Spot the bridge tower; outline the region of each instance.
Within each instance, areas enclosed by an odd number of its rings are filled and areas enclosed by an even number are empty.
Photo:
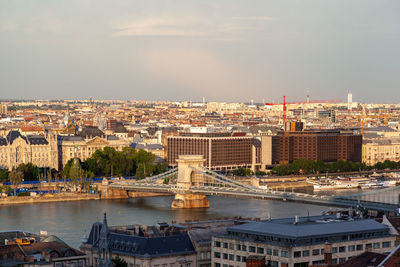
[[[192,184],[192,179],[196,174],[194,170],[190,167],[200,167],[204,165],[205,160],[202,155],[181,155],[177,160],[178,170],[177,181],[176,183],[179,188],[182,188],[182,191],[176,194],[171,206],[173,208],[200,208],[209,207],[209,202],[205,195],[195,194],[190,194],[190,188]]]

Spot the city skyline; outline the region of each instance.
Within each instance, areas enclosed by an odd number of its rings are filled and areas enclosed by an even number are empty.
[[[4,2],[0,4],[0,84],[3,99],[89,99],[90,95],[95,99],[120,99],[182,101],[201,102],[203,95],[207,101],[248,102],[253,99],[255,103],[281,101],[283,95],[288,95],[288,101],[304,100],[308,89],[312,99],[342,99],[345,103],[348,90],[353,93],[355,102],[397,103],[400,99],[396,94],[400,79],[396,75],[400,65],[400,54],[397,48],[400,43],[398,10],[400,5],[397,1],[388,1],[384,4],[373,1],[326,1],[309,0],[300,2],[282,1],[254,1],[251,6],[245,1],[201,1],[187,1],[180,3],[170,1],[122,2],[76,1],[55,3],[50,1],[36,2],[22,1]]]

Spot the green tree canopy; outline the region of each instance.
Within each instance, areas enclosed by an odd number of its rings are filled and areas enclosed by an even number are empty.
[[[37,181],[39,178],[39,168],[35,165],[31,163],[27,163],[27,164],[22,163],[17,167],[17,171],[19,171],[23,173],[23,179],[26,181]]]

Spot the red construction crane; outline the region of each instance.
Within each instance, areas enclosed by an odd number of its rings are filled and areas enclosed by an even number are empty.
[[[284,126],[286,121],[287,115],[287,109],[286,105],[291,104],[295,104],[312,103],[333,103],[344,102],[341,100],[314,100],[310,101],[309,98],[307,102],[303,101],[293,102],[286,102],[286,96],[283,96],[283,103],[266,103],[264,104],[269,106],[276,105],[283,105],[283,124]]]
[[[269,106],[276,105],[283,105],[283,124],[285,128],[286,116],[287,118],[286,112],[287,108],[286,110],[286,96],[283,96],[283,103],[274,104],[272,103],[266,103],[264,104]]]

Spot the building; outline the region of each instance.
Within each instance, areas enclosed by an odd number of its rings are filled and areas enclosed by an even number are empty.
[[[335,162],[340,160],[357,162],[361,162],[362,158],[362,136],[349,131],[331,130],[325,131],[313,131],[291,132],[281,132],[271,138],[272,154],[272,163],[274,164],[291,163],[297,159],[320,160],[324,162]]]
[[[121,152],[124,147],[129,147],[130,143],[128,140],[121,139],[115,136],[107,136],[101,131],[96,127],[85,127],[78,135],[72,136],[58,136],[58,145],[59,161],[60,169],[62,169],[69,160],[76,157],[83,161],[91,157],[94,152],[99,149],[103,149],[105,147],[111,147]]]
[[[176,161],[180,155],[202,155],[205,160],[204,166],[213,170],[231,170],[239,168],[239,167],[255,169],[261,165],[261,143],[254,138],[241,133],[199,133],[195,134],[191,133],[181,133],[180,136],[167,136],[167,160],[169,166],[175,166],[177,165]]]
[[[368,251],[379,253],[390,253],[395,247],[396,236],[391,234],[388,226],[371,219],[351,218],[338,215],[326,215],[320,216],[300,217],[252,222],[236,226],[228,227],[226,233],[212,238],[213,245],[212,250],[212,266],[217,267],[228,265],[242,267],[246,266],[247,258],[253,255],[265,256],[268,266],[279,267],[301,267],[324,263],[326,254],[330,254],[333,264],[343,263],[350,258]]]
[[[77,267],[84,267],[88,266],[87,256],[83,253],[71,247],[55,236],[43,236],[27,232],[19,231],[9,231],[7,232],[0,232],[0,266],[22,266],[37,267],[41,266],[48,267],[68,267],[72,266]]]
[[[384,162],[385,160],[396,161],[400,161],[400,138],[380,138],[382,139],[370,140],[364,140],[362,148],[362,162],[370,166],[374,166],[377,162]]]
[[[304,128],[304,124],[303,122],[295,121],[286,121],[285,124],[285,131],[302,131]]]
[[[108,227],[106,218],[105,216],[103,223],[94,223],[87,241],[82,244],[80,249],[89,255],[89,264],[92,266],[102,266],[101,262],[105,260],[104,255],[101,251],[110,249],[109,255],[117,256],[126,261],[128,265],[136,267],[140,266],[153,267],[167,266],[168,267],[196,267],[196,252],[188,235],[185,231],[162,224],[152,227],[137,225],[113,227]],[[106,227],[107,231],[103,231]]]
[[[149,152],[155,155],[158,160],[160,161],[160,160],[165,158],[165,154],[164,147],[160,144],[156,144],[138,143],[133,143],[129,146],[138,150],[143,150],[147,152]]]
[[[400,161],[400,131],[398,131],[388,127],[373,127],[369,128],[365,128],[364,133],[363,139],[362,156],[362,161],[368,165],[373,166],[379,162],[384,162],[385,160],[396,161]]]
[[[7,103],[2,102],[1,104],[0,102],[0,115],[4,114],[5,116],[8,112],[8,107]]]
[[[30,162],[36,165],[40,168],[58,169],[58,156],[57,139],[55,135],[23,135],[18,131],[12,130],[7,133],[7,136],[0,136],[0,168],[11,170],[17,167],[22,163],[26,164]]]

